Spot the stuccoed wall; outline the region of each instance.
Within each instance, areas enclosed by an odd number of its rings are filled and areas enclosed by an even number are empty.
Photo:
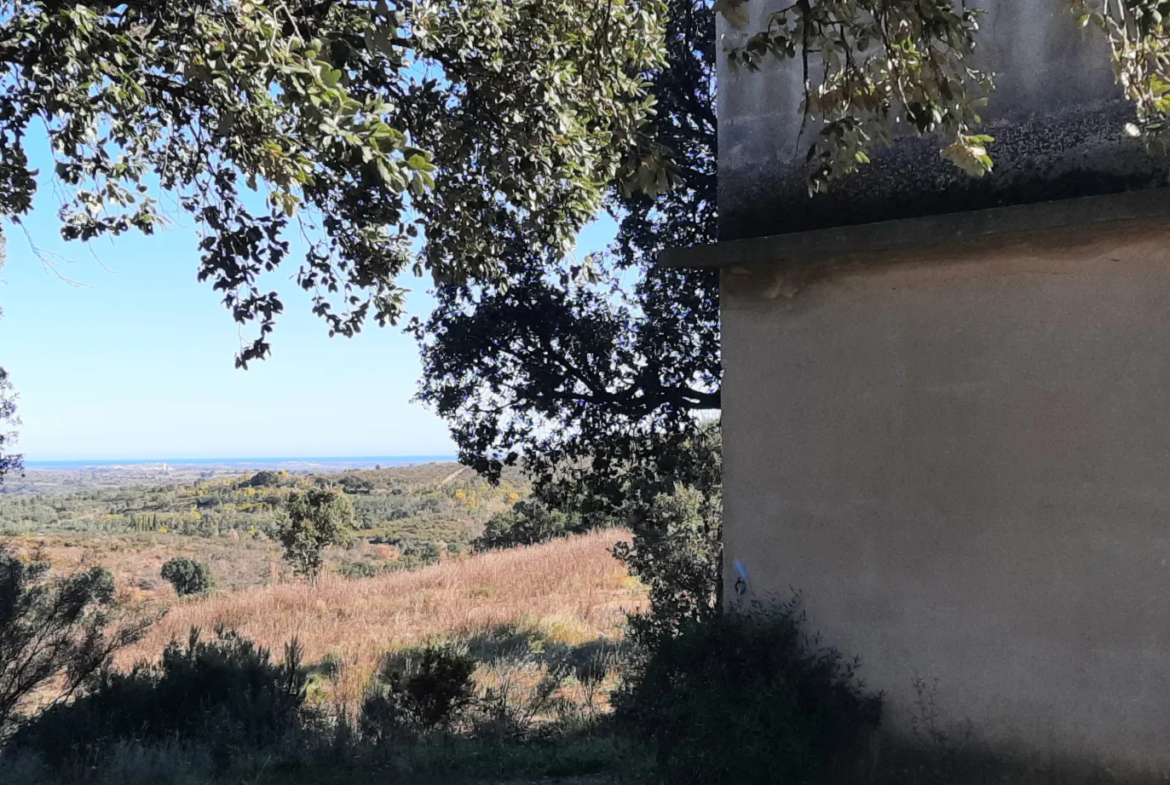
[[[1123,126],[1132,116],[1114,83],[1104,36],[1079,30],[1065,0],[982,0],[975,4],[988,10],[980,34],[981,66],[996,73],[998,86],[986,116],[986,131],[998,139],[991,149],[997,164],[992,176],[974,180],[940,158],[938,140],[906,138],[875,157],[874,163],[827,194],[809,200],[805,184],[804,157],[817,129],[811,124],[800,139],[801,73],[797,63],[767,65],[762,73],[732,72],[722,54],[719,69],[719,197],[722,241],[801,230],[1141,188],[1165,183],[1165,164],[1148,158],[1140,142],[1124,137]],[[769,10],[781,4],[770,0],[748,0],[752,30],[761,29]],[[721,19],[719,33],[734,36],[734,31]]]
[[[913,680],[938,681],[938,702],[943,725],[969,719],[975,736],[999,749],[1033,752],[1046,761],[1099,761],[1146,770],[1170,765],[1170,303],[1170,247],[1162,233],[1113,227],[1067,241],[982,242],[968,248],[842,267],[779,297],[772,270],[723,270],[724,411],[727,592],[732,597],[737,559],[747,567],[756,600],[803,592],[811,626],[825,642],[862,659],[861,674],[872,688],[887,691],[887,728],[907,730],[914,711]]]

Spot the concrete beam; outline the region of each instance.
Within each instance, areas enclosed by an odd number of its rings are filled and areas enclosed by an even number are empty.
[[[918,257],[937,256],[940,251],[957,254],[993,247],[1035,243],[1074,245],[1115,228],[1130,233],[1141,231],[1170,232],[1170,187],[1147,190],[1020,205],[792,233],[685,248],[667,249],[660,254],[658,264],[671,267],[691,268],[779,266],[797,268],[828,261],[873,262],[884,260],[904,261]]]

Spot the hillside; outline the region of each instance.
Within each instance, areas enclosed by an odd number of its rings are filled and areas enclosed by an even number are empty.
[[[262,542],[169,534],[73,535],[90,544],[85,548],[59,542],[39,548],[62,574],[80,565],[103,565],[113,571],[128,613],[164,614],[137,645],[119,652],[114,665],[125,673],[138,663],[158,663],[171,641],[185,643],[196,629],[202,641],[215,640],[229,630],[285,659],[287,643],[299,645],[301,669],[308,679],[300,741],[276,751],[280,763],[246,746],[232,753],[231,774],[222,771],[199,741],[175,745],[118,747],[92,782],[129,784],[216,785],[241,782],[280,783],[384,782],[388,776],[403,782],[530,782],[552,776],[611,773],[629,765],[628,752],[604,732],[611,692],[617,685],[625,645],[621,639],[627,615],[645,609],[646,591],[609,552],[627,532],[607,530],[538,545],[472,555],[448,555],[429,567],[347,579],[334,570],[314,584],[280,574],[239,588],[220,583],[208,596],[179,599],[164,585],[142,588],[169,548],[191,548],[204,557],[218,552],[217,570],[263,548]],[[399,667],[435,647],[468,657],[470,702],[456,734],[379,746],[364,734],[360,742],[351,734],[370,719],[366,704],[384,688],[388,666]],[[0,758],[0,780],[22,785],[45,785],[39,758]],[[33,696],[25,708],[32,711],[53,693],[51,689]],[[37,539],[26,535],[16,539],[25,550]],[[575,776],[565,781],[596,782],[595,778]],[[79,771],[60,782],[79,783]]]
[[[391,652],[437,640],[486,643],[494,638],[517,636],[526,642],[574,647],[618,638],[627,613],[641,609],[646,601],[643,588],[608,551],[624,532],[602,531],[585,536],[539,545],[454,559],[423,569],[355,581],[328,575],[316,587],[303,582],[273,584],[176,603],[145,640],[121,656],[122,664],[156,657],[171,638],[185,639],[192,626],[208,632],[225,625],[277,653],[294,636],[304,648],[305,661],[313,665],[328,664],[332,678],[322,681],[317,698],[338,706],[356,704],[383,656]]]
[[[494,513],[505,509],[526,494],[529,486],[519,473],[509,474],[495,487],[473,472],[451,462],[332,473],[293,474],[270,471],[165,484],[83,489],[65,493],[15,493],[0,495],[0,536],[10,537],[25,552],[41,547],[59,567],[108,562],[126,588],[149,593],[156,589],[159,565],[172,555],[185,554],[210,562],[223,587],[235,590],[288,577],[273,539],[279,510],[290,494],[315,486],[330,486],[346,492],[355,507],[357,536],[351,548],[331,551],[329,568],[351,576],[371,576],[382,571],[418,567],[437,561],[442,555],[460,553]]]
[[[46,562],[59,577],[97,566],[109,568],[124,614],[157,619],[144,639],[118,653],[114,665],[125,674],[141,663],[159,664],[172,640],[184,645],[196,629],[203,642],[237,634],[284,662],[290,642],[299,646],[305,705],[294,725],[301,741],[279,751],[283,765],[301,767],[300,782],[381,781],[387,772],[368,769],[366,756],[407,776],[403,781],[489,781],[617,771],[626,761],[603,729],[625,646],[622,635],[626,618],[646,607],[646,590],[609,551],[627,532],[609,530],[538,545],[472,555],[469,545],[488,519],[526,496],[529,484],[515,472],[495,486],[455,463],[303,474],[273,471],[45,493],[0,494],[0,540],[26,561]],[[387,689],[388,671],[433,650],[456,652],[473,665],[465,676],[469,701],[450,737],[423,736],[404,746],[381,747],[367,706]],[[323,486],[344,492],[355,507],[356,531],[347,544],[326,549],[324,571],[315,584],[293,575],[275,535],[279,519],[291,494]],[[108,761],[100,782],[208,785],[221,773],[200,740],[179,748],[129,745]],[[210,566],[215,585],[208,595],[180,598],[159,571],[174,556],[190,556]],[[269,753],[242,747],[233,755],[231,782],[289,782],[283,771],[269,770]],[[43,785],[40,763],[22,757],[0,764],[0,781]],[[48,686],[27,698],[27,711],[43,708],[55,692]],[[336,743],[348,761],[340,769],[331,757]],[[562,737],[562,744],[547,746],[545,738]],[[461,746],[453,757],[448,742]]]

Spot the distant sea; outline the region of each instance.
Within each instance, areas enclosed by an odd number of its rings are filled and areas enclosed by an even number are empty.
[[[193,467],[216,467],[239,468],[245,470],[258,469],[294,469],[298,467],[353,468],[372,468],[376,466],[406,466],[437,462],[455,462],[458,457],[451,455],[429,456],[370,456],[348,457],[280,457],[258,458],[192,458],[116,459],[102,460],[92,459],[70,460],[25,460],[25,467],[29,469],[54,470],[73,470],[89,468],[132,467],[157,467],[165,464],[172,468]]]

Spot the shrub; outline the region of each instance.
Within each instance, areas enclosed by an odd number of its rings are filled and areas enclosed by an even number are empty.
[[[285,471],[263,470],[258,472],[248,480],[240,483],[240,487],[250,487],[254,488],[267,487],[278,487],[288,479],[288,475]]]
[[[347,562],[340,565],[337,570],[338,574],[347,579],[362,579],[375,577],[384,571],[382,566],[369,562],[362,562]]]
[[[564,734],[578,734],[600,728],[598,721],[610,714],[605,710],[609,692],[603,685],[624,661],[626,654],[625,642],[599,638],[574,645],[559,639],[555,625],[550,629],[521,622],[497,626],[466,638],[464,644],[481,666],[479,682],[486,686],[476,698],[469,721],[478,738],[512,741],[542,739]]]
[[[184,556],[179,556],[168,560],[162,567],[160,571],[160,577],[172,584],[178,596],[199,595],[208,593],[214,585],[213,577],[209,565]]]
[[[573,673],[573,667],[563,650],[550,657],[531,648],[525,655],[499,658],[486,667],[486,681],[492,683],[477,698],[473,720],[474,732],[478,737],[498,743],[532,740],[550,740],[566,729],[565,721],[575,712],[570,700],[563,695],[562,690]]]
[[[430,541],[399,540],[400,558],[404,567],[411,569],[440,563],[442,551],[438,543]]]
[[[655,746],[659,780],[678,785],[721,782],[749,785],[769,783],[812,783],[838,776],[859,759],[880,719],[881,697],[867,692],[857,676],[858,662],[845,660],[837,651],[823,647],[802,630],[803,618],[795,603],[683,621],[674,635],[660,637],[634,667],[614,699],[618,718]]]
[[[509,510],[496,514],[486,523],[484,531],[472,544],[477,552],[535,544],[567,536],[582,530],[582,524],[578,517],[550,507],[535,498],[518,502]]]
[[[97,566],[60,579],[50,577],[48,563],[35,559],[27,564],[0,544],[0,741],[12,731],[21,707],[33,694],[59,681],[57,697],[62,700],[69,698],[87,679],[105,666],[115,651],[140,639],[151,622],[144,617],[119,621],[114,597],[114,579],[108,570]]]
[[[396,536],[379,536],[371,538],[368,542],[373,545],[390,545],[398,550],[397,558],[392,562],[387,563],[383,566],[384,571],[411,570],[439,563],[442,557],[443,547],[439,542]]]
[[[99,760],[105,752],[124,742],[159,742],[173,738],[210,747],[219,756],[229,756],[242,749],[264,749],[285,738],[297,726],[306,691],[306,676],[301,666],[301,652],[295,641],[287,646],[284,664],[272,663],[269,652],[230,630],[218,630],[215,640],[201,641],[198,630],[193,629],[185,646],[173,641],[167,646],[158,665],[139,664],[127,673],[106,670],[100,674],[83,694],[70,704],[57,704],[20,729],[13,739],[12,748],[37,753],[52,766]]]
[[[711,617],[718,612],[719,602],[718,591],[722,552],[720,536],[722,517],[722,501],[718,488],[704,493],[687,486],[679,486],[670,494],[660,494],[647,503],[632,504],[629,519],[633,533],[633,541],[616,543],[612,551],[648,589],[651,613],[633,619],[631,633],[636,642],[653,647],[652,637],[673,635],[682,623]]]
[[[562,511],[569,519],[568,533],[577,533],[604,526],[625,525],[632,533],[630,541],[617,544],[612,551],[648,589],[652,614],[640,619],[633,636],[671,634],[680,621],[711,615],[721,606],[722,448],[719,421],[696,421],[682,429],[631,437],[629,459],[619,471],[610,473],[613,465],[603,460],[575,467],[561,464],[554,473],[538,481],[534,493],[548,509]],[[520,527],[538,524],[539,516],[531,516],[534,520]]]
[[[474,693],[472,677],[477,664],[470,656],[447,647],[428,646],[420,650],[410,650],[387,657],[375,684],[363,703],[361,721],[362,732],[370,739],[383,740],[407,733],[424,732],[447,728],[472,701]]]
[[[367,479],[355,476],[356,475],[348,474],[341,479],[340,484],[342,488],[346,493],[353,494],[370,494],[374,489],[374,483]]]

